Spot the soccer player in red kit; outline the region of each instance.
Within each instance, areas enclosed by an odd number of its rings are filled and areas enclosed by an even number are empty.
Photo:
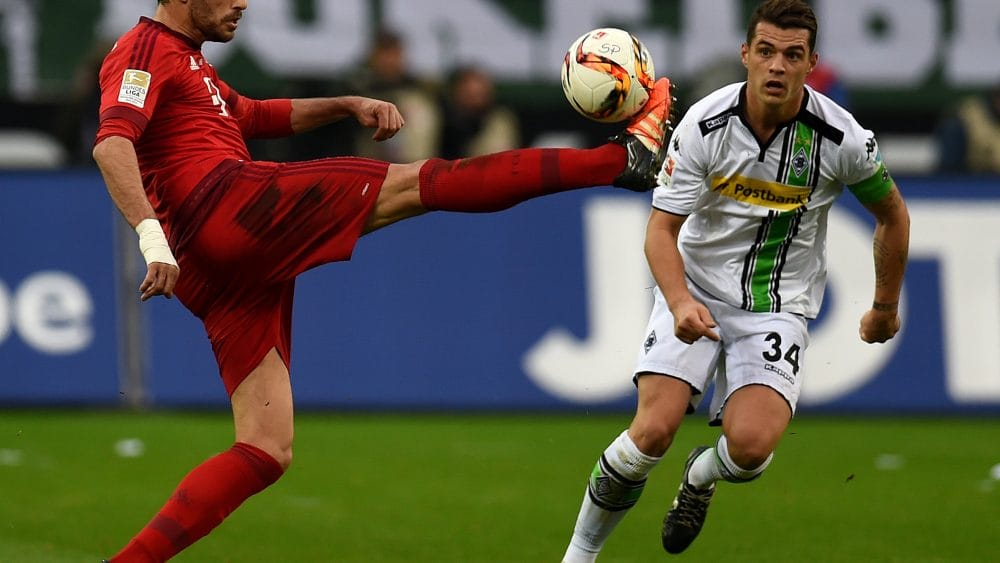
[[[374,140],[390,139],[404,124],[403,118],[392,103],[361,97],[255,100],[241,96],[221,80],[199,50],[205,41],[231,41],[247,6],[247,0],[159,0],[154,18],[144,18],[118,41],[102,65],[100,124],[93,153],[115,205],[137,232],[148,271],[140,286],[141,299],[175,296],[204,323],[231,403],[235,428],[235,444],[191,470],[157,514],[111,561],[120,562],[165,561],[208,533],[247,498],[274,483],[290,465],[293,436],[293,406],[289,372],[292,300],[296,275],[319,264],[348,260],[360,235],[431,210],[496,212],[536,196],[589,186],[614,185],[638,191],[651,190],[664,158],[672,102],[668,79],[645,85],[651,92],[646,106],[613,141],[593,149],[522,149],[456,161],[432,159],[402,165],[350,157],[288,163],[252,161],[244,139],[292,135],[350,116],[374,130]]]

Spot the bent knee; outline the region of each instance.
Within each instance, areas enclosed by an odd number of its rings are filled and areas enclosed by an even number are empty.
[[[753,470],[759,468],[770,460],[770,456],[774,452],[768,451],[764,454],[763,451],[754,451],[740,456],[734,455],[732,456],[735,463],[746,470]]]
[[[734,463],[741,468],[748,470],[756,469],[768,461],[774,450],[775,445],[771,440],[758,436],[753,436],[741,439],[728,436],[728,448],[730,456]]]
[[[291,447],[290,446],[276,453],[270,454],[284,471],[288,470],[291,464],[293,456]]]
[[[248,438],[239,441],[251,445],[267,454],[285,471],[290,467],[292,460],[292,445],[290,440],[286,442],[285,441],[279,442],[264,438]]]
[[[420,193],[419,183],[420,169],[426,161],[419,161],[414,163],[404,164],[391,164],[378,196],[375,206],[363,229],[365,234],[407,218],[423,214],[427,211],[423,204]]]
[[[668,421],[660,420],[637,420],[633,422],[629,430],[629,434],[633,441],[641,452],[649,456],[658,457],[662,456],[670,446],[680,424],[673,424]]]

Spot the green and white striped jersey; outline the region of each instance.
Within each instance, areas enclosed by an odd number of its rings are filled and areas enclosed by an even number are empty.
[[[791,312],[814,318],[819,313],[826,282],[826,243],[828,210],[846,185],[862,203],[876,202],[888,194],[893,183],[883,164],[873,133],[859,125],[851,114],[826,97],[807,87],[801,110],[793,120],[780,126],[770,140],[758,141],[747,122],[745,82],[717,89],[690,108],[671,137],[668,156],[653,195],[653,206],[661,211],[688,216],[681,230],[678,244],[690,281],[730,305],[754,312]]]

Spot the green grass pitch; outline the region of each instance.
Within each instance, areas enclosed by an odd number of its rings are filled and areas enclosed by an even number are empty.
[[[414,415],[306,413],[298,415],[295,463],[279,483],[250,500],[210,535],[175,559],[182,562],[559,562],[571,531],[587,477],[599,453],[627,424],[631,415]],[[1000,418],[827,418],[800,416],[792,424],[764,478],[748,485],[721,484],[702,535],[680,558],[687,561],[792,562],[967,562],[1000,560],[1000,482],[989,473],[1000,461]],[[112,554],[151,517],[188,469],[231,443],[231,422],[226,414],[7,410],[0,414],[0,562],[95,562]],[[601,563],[671,560],[659,547],[659,527],[690,447],[714,440],[715,432],[697,415],[689,418],[664,461],[654,470],[643,496],[605,547]],[[142,440],[142,456],[121,457],[114,445],[125,438]]]

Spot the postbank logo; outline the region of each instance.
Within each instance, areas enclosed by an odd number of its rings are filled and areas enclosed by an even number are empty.
[[[732,177],[713,177],[712,182],[713,190],[724,196],[738,201],[769,208],[784,211],[793,210],[808,204],[811,189],[807,187],[801,187],[760,180],[737,175]]]
[[[127,103],[135,106],[143,109],[148,92],[151,80],[151,74],[145,71],[132,69],[125,69],[118,98],[119,102]]]

